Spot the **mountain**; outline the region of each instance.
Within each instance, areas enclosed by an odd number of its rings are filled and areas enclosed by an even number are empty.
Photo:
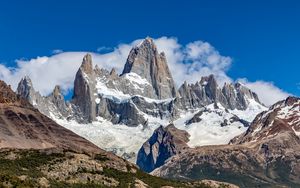
[[[18,85],[17,92],[18,95],[25,99],[36,108],[45,115],[49,117],[68,118],[71,114],[72,110],[69,103],[65,102],[63,94],[61,92],[60,86],[56,85],[52,92],[49,96],[43,97],[39,92],[34,89],[31,79],[27,76],[23,77],[25,78],[22,78]]]
[[[163,51],[159,52],[152,38],[147,38],[138,45],[132,48],[125,63],[122,73],[118,74],[115,69],[107,70],[98,65],[93,66],[92,57],[89,53],[83,57],[83,61],[76,74],[74,82],[74,91],[72,99],[68,101],[64,100],[59,87],[55,87],[52,93],[47,96],[41,96],[34,88],[29,77],[24,77],[18,85],[17,93],[26,99],[41,112],[54,120],[61,125],[84,137],[103,149],[111,151],[118,155],[135,162],[139,148],[152,134],[154,130],[160,126],[166,126],[173,122],[176,127],[186,131],[191,135],[190,140],[187,144],[191,147],[212,144],[225,144],[232,138],[244,132],[249,124],[257,114],[266,109],[256,94],[240,83],[230,83],[220,86],[213,75],[206,76],[193,84],[183,83],[177,91]]]
[[[261,113],[256,117],[247,131],[243,134],[238,136],[231,140],[231,144],[241,144],[247,142],[253,142],[257,140],[264,140],[268,138],[273,137],[282,132],[289,132],[294,133],[299,136],[300,134],[300,119],[299,115],[300,107],[300,102],[299,98],[293,97],[288,97],[286,100],[280,101],[270,107],[269,111]]]
[[[164,179],[152,176],[141,171],[134,165],[121,158],[114,155],[99,148],[90,142],[67,129],[59,125],[36,109],[24,98],[12,91],[7,84],[0,80],[0,183],[0,187],[129,187],[161,187],[165,186],[170,187],[201,187],[205,188],[214,187],[219,187],[225,185],[232,187],[236,186],[226,183],[208,180],[187,183]],[[55,99],[59,100],[60,96],[59,88],[56,88],[51,96]]]
[[[239,83],[231,84],[233,83],[226,83],[221,89],[218,85],[213,75],[210,75],[206,77],[202,77],[202,79],[194,84],[188,84],[185,82],[179,89],[179,93],[184,102],[185,106],[190,107],[195,107],[204,106],[213,103],[220,103],[224,108],[233,110],[235,109],[242,110],[246,110],[249,104],[249,100],[253,100],[258,103],[260,103],[257,94],[253,92],[249,89]]]
[[[49,118],[38,111],[28,102],[14,93],[9,86],[2,81],[0,81],[0,109],[1,111],[0,116],[1,136],[0,148],[9,148],[32,149],[45,149],[50,148],[71,149],[75,151],[82,152],[82,151],[91,152],[104,152],[96,146],[85,139],[75,134],[69,130],[59,125]]]
[[[269,110],[259,113],[245,132],[231,140],[228,145],[213,145],[190,148],[168,159],[164,165],[154,170],[152,174],[163,177],[181,179],[197,180],[206,179],[211,179],[230,182],[243,187],[300,187],[300,149],[299,126],[300,110],[299,106],[300,102],[300,98],[290,97],[285,100],[279,102],[270,107]]]
[[[185,131],[177,129],[172,123],[166,127],[161,126],[155,130],[152,136],[144,143],[142,147],[139,151],[137,157],[137,164],[143,171],[150,172],[156,168],[164,164],[165,160],[166,160],[172,156],[177,154],[181,152],[188,147],[187,143],[190,135]]]
[[[159,53],[156,46],[151,38],[147,37],[140,45],[133,48],[130,52],[122,74],[123,75],[127,73],[134,73],[146,79],[152,86],[154,90],[154,94],[149,95],[148,97],[154,96],[155,98],[162,99],[176,97],[176,91],[174,82],[170,71],[168,67],[166,58],[164,53]]]

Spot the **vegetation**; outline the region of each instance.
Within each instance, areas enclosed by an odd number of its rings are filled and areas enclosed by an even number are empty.
[[[91,179],[88,183],[70,183],[48,178],[47,175],[42,172],[42,167],[46,165],[50,166],[59,163],[61,163],[68,159],[72,158],[71,156],[64,153],[51,153],[41,152],[34,150],[18,150],[16,151],[5,151],[0,153],[0,187],[42,187],[41,179],[45,180],[48,186],[56,188],[60,187],[89,188],[104,188],[109,187],[100,182],[98,182]],[[152,187],[161,187],[166,185],[176,187],[192,187],[206,188],[210,187],[202,183],[193,184],[185,182],[165,179],[153,176],[136,169],[136,172],[125,172],[110,168],[105,167],[100,171],[90,171],[82,168],[76,172],[77,174],[84,173],[101,175],[105,177],[112,178],[118,182],[119,182],[118,187],[123,188],[134,187],[137,179]],[[104,155],[97,155],[92,158],[100,163],[110,160]],[[132,168],[128,166],[127,168]]]

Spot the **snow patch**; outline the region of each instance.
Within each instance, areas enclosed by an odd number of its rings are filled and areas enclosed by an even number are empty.
[[[99,104],[101,100],[99,99],[101,98],[96,98],[95,100],[96,104]]]
[[[201,120],[200,122],[194,123],[187,125],[185,124],[187,120],[189,120],[200,111],[195,112],[191,112],[182,114],[178,120],[174,121],[174,125],[179,129],[185,130],[191,135],[188,144],[191,148],[192,147],[207,145],[214,145],[227,144],[234,137],[244,132],[247,128],[240,122],[236,122],[230,123],[230,118],[234,116],[233,114],[226,112],[222,105],[218,104],[219,109],[214,109],[214,103],[206,107],[207,111],[204,111],[205,107],[199,110],[203,111],[202,115],[200,116]],[[221,127],[221,125],[226,119],[229,125]]]
[[[112,124],[111,122],[100,117],[96,117],[98,121],[87,124],[80,124],[75,121],[70,121],[58,119],[54,119],[57,123],[72,131],[81,136],[87,139],[96,145],[105,150],[110,151],[120,156],[124,154],[129,154],[134,153],[134,157],[129,159],[131,162],[136,163],[136,156],[138,151],[144,142],[151,136],[153,132],[159,125],[157,124],[151,124],[151,126],[145,128],[141,125],[134,127],[129,127],[125,125],[119,124]]]
[[[247,99],[249,103],[247,109],[243,111],[244,110],[239,110],[235,109],[233,110],[229,110],[229,112],[236,115],[240,118],[245,120],[249,122],[252,122],[256,116],[258,114],[262,112],[267,110],[268,108],[260,104],[253,99]]]

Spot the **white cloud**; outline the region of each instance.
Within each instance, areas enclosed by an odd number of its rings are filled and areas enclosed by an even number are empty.
[[[215,74],[218,81],[221,85],[225,82],[231,82],[231,80],[226,74],[226,72],[230,66],[232,62],[230,57],[221,56],[217,50],[207,42],[198,41],[192,42],[184,46],[179,44],[176,38],[161,37],[161,38],[155,40],[159,51],[165,52],[168,62],[171,71],[175,81],[176,81],[177,85],[181,84],[185,81],[192,83],[200,80],[202,76],[206,76],[210,74]]]
[[[111,47],[101,46],[102,47],[98,47],[96,51],[100,53],[103,52],[111,51],[113,49]]]
[[[232,61],[231,57],[222,56],[213,46],[206,42],[200,41],[195,41],[182,46],[175,37],[162,37],[154,40],[160,52],[165,52],[171,72],[178,87],[185,80],[191,83],[200,80],[202,76],[206,76],[210,74],[215,74],[218,81],[222,84],[225,82],[232,82],[231,78],[227,76],[226,72],[230,68]],[[54,50],[55,54],[51,56],[38,57],[30,60],[16,60],[18,66],[11,68],[0,64],[0,78],[10,84],[16,89],[18,82],[23,76],[27,75],[31,78],[35,88],[44,95],[50,94],[55,85],[60,85],[64,91],[72,89],[75,75],[81,63],[83,56],[88,52],[64,52],[61,50]],[[105,52],[101,47],[97,53],[90,52],[93,58],[93,63],[103,68],[110,70],[114,67],[120,74],[122,71],[130,50],[134,46],[140,44],[141,38],[128,44],[120,44],[109,52]],[[260,81],[252,83],[244,80],[250,88],[257,92],[263,102],[267,105],[278,99],[281,99],[286,96],[286,93],[279,89],[271,83]],[[268,95],[272,91],[272,100]]]
[[[240,82],[247,86],[247,87],[253,91],[258,95],[260,100],[266,105],[269,106],[277,102],[278,101],[282,100],[292,95],[275,86],[272,82],[261,81],[261,80],[253,82],[249,82],[247,79],[243,78],[238,80]]]
[[[58,54],[63,52],[63,50],[59,49],[54,49],[52,52],[52,54]]]

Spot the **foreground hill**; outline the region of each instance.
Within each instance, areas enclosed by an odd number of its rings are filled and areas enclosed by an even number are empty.
[[[184,151],[178,152],[172,157],[166,161],[164,165],[154,170],[152,173],[158,176],[170,178],[195,180],[208,179],[227,181],[238,185],[242,187],[300,187],[300,140],[299,136],[300,128],[300,98],[290,97],[275,104],[267,111],[260,113],[250,125],[246,132],[232,139],[228,145],[210,146],[205,146],[185,149]],[[169,142],[175,145],[176,142]]]

